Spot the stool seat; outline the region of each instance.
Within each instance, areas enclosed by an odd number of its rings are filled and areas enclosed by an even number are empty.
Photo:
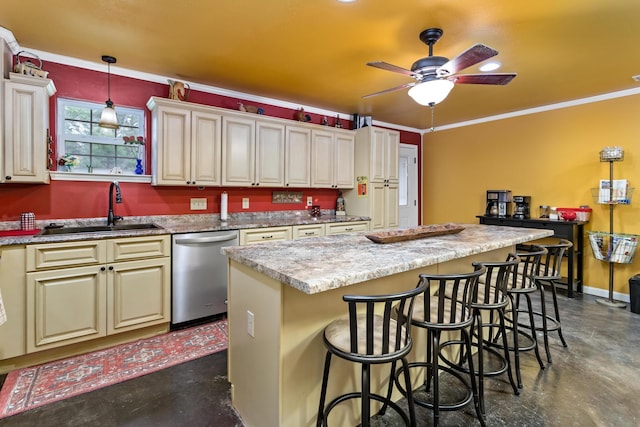
[[[369,355],[367,351],[367,328],[366,317],[363,313],[357,316],[357,336],[359,337],[355,351],[351,350],[351,331],[349,326],[350,322],[348,318],[343,318],[335,320],[325,328],[324,335],[326,342],[338,350],[367,358],[384,360],[381,356],[386,355],[390,357],[394,357],[396,350],[396,330],[399,329],[399,340],[400,352],[406,345],[406,331],[404,326],[397,327],[397,322],[393,319],[390,320],[389,334],[386,344],[383,335],[385,319],[379,315],[374,315],[373,320],[373,349]],[[385,347],[383,351],[383,344]]]

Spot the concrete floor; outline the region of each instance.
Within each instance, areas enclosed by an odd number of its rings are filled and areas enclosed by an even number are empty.
[[[569,347],[564,348],[554,334],[551,339],[553,363],[541,372],[532,353],[522,355],[523,388],[519,396],[514,395],[505,377],[486,380],[486,425],[491,426],[640,426],[640,316],[623,309],[608,308],[597,303],[593,297],[581,294],[574,300],[561,296],[563,331]],[[200,426],[233,427],[243,425],[230,404],[229,385],[226,380],[226,351],[209,356],[119,384],[71,398],[0,420],[0,426]],[[441,425],[448,426],[479,425],[471,405],[461,411],[442,414]],[[431,411],[419,410],[419,427],[432,425]],[[380,421],[378,425],[397,425],[392,415]]]

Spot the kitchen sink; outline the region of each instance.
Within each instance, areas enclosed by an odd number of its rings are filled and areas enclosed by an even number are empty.
[[[139,223],[135,224],[119,224],[110,226],[102,225],[91,226],[73,227],[63,227],[57,228],[58,227],[45,228],[38,234],[42,236],[53,235],[73,234],[82,233],[105,232],[119,231],[138,230],[161,229],[162,227],[152,223]]]

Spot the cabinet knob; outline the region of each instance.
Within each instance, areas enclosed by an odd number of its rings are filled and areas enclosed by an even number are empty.
[[[108,268],[111,272],[114,268],[113,266],[109,266]]]
[[[106,269],[104,266],[99,269],[102,271],[106,271]]]
[[[5,180],[10,180],[13,178],[10,176],[5,176]]]

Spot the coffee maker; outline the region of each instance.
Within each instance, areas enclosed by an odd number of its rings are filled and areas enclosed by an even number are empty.
[[[486,209],[485,216],[502,217],[511,217],[511,204],[512,198],[510,190],[487,190],[486,195]]]
[[[513,196],[513,201],[515,204],[514,214],[513,217],[519,219],[530,219],[530,208],[531,196]]]

